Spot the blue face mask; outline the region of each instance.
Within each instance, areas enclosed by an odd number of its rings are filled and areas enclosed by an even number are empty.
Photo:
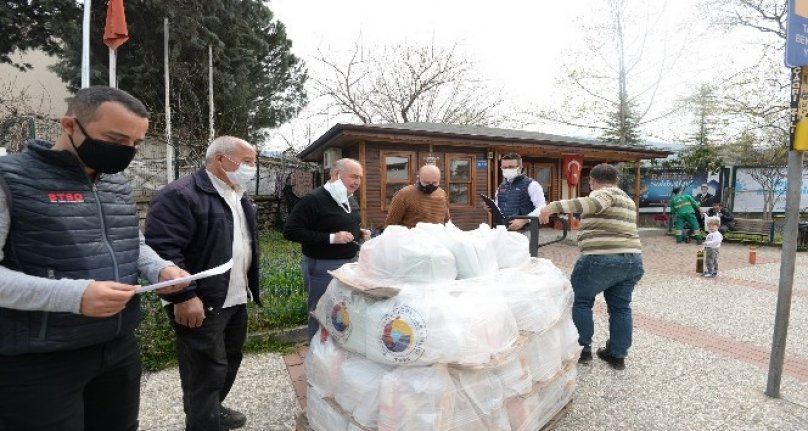
[[[136,147],[91,138],[76,118],[75,121],[85,138],[81,146],[77,147],[74,142],[72,136],[68,136],[71,143],[82,163],[87,167],[106,174],[111,174],[123,171],[132,161],[137,151]]]

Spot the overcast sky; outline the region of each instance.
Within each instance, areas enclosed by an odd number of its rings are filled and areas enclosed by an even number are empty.
[[[522,108],[553,101],[558,95],[556,80],[562,70],[562,63],[573,61],[588,62],[587,58],[574,58],[575,48],[582,44],[581,24],[594,19],[596,0],[574,1],[545,1],[527,0],[492,2],[449,0],[410,0],[406,2],[394,2],[363,0],[346,0],[336,1],[273,0],[268,4],[278,19],[286,25],[288,35],[293,42],[293,52],[307,62],[311,76],[321,72],[315,58],[319,50],[330,53],[347,53],[352,51],[355,42],[360,39],[365,46],[432,43],[447,47],[457,44],[462,53],[474,61],[480,74],[492,88],[500,90],[510,105]],[[715,78],[723,65],[737,58],[743,50],[737,35],[728,35],[704,30],[709,26],[698,18],[694,5],[697,0],[640,0],[635,3],[654,21],[653,25],[667,41],[681,41],[687,53],[676,65],[676,71],[666,78],[666,86],[659,98],[681,97],[684,86]],[[322,102],[315,99],[299,119],[279,129],[272,141],[273,147],[284,146],[279,135],[301,139],[304,119],[322,110]],[[314,139],[339,119],[328,119],[319,124],[309,122],[315,130]],[[663,47],[653,44],[648,55],[659,53]]]

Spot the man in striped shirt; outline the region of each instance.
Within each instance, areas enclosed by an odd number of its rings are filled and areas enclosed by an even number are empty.
[[[592,358],[591,346],[594,329],[592,309],[596,295],[602,292],[607,304],[609,315],[610,336],[605,346],[597,351],[598,356],[616,369],[621,370],[625,368],[624,360],[632,343],[632,313],[630,305],[634,288],[644,273],[641,252],[641,246],[636,223],[636,207],[634,201],[617,186],[619,171],[614,166],[604,163],[593,167],[589,176],[591,192],[588,197],[552,202],[542,209],[539,215],[541,223],[548,223],[550,215],[558,213],[581,213],[581,222],[578,238],[578,244],[581,254],[576,263],[570,278],[574,293],[572,317],[579,334],[579,343],[583,348],[579,363],[589,363]]]

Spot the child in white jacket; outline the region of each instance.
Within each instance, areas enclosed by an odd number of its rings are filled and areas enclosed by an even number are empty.
[[[721,224],[719,217],[707,217],[705,220],[705,227],[707,228],[708,234],[703,243],[703,249],[705,252],[704,260],[705,270],[702,277],[713,277],[717,275],[718,267],[719,250],[724,236],[718,231]]]

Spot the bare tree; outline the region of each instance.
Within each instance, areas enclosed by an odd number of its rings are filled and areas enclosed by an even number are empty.
[[[763,192],[764,206],[763,219],[771,219],[773,210],[782,197],[786,189],[785,185],[786,181],[786,169],[781,166],[758,166],[749,170],[748,173],[761,187]]]
[[[712,23],[728,31],[738,28],[747,28],[759,32],[760,37],[756,40],[759,51],[757,60],[749,67],[726,76],[722,90],[726,100],[725,112],[739,118],[743,127],[736,128],[741,131],[737,136],[753,133],[761,140],[760,144],[786,145],[790,122],[788,93],[790,84],[789,76],[783,69],[783,53],[786,35],[787,2],[783,0],[703,0],[702,6],[705,16],[711,17]]]
[[[658,11],[652,16],[650,10],[644,12],[628,0],[604,0],[605,10],[597,12],[601,20],[588,20],[582,27],[583,42],[584,46],[582,52],[571,53],[574,63],[563,66],[566,72],[559,80],[559,87],[565,91],[564,99],[559,106],[541,110],[538,114],[542,119],[566,125],[600,132],[603,140],[623,144],[635,144],[639,142],[642,126],[666,116],[680,109],[681,104],[660,112],[656,107],[661,85],[666,75],[681,56],[685,43],[677,48],[670,48],[668,35],[656,32],[662,28],[657,21],[664,11]],[[583,66],[582,58],[587,60]]]
[[[16,78],[7,82],[0,82],[0,145],[10,153],[21,151],[25,140],[31,137],[31,130],[36,131],[38,124],[46,124],[51,102],[50,94],[44,86],[39,92],[32,92],[29,86],[20,86]],[[38,97],[33,93],[40,93]]]
[[[711,17],[714,23],[726,29],[737,27],[745,27],[757,30],[763,33],[773,35],[778,39],[785,40],[786,36],[787,1],[779,0],[705,0],[702,6],[706,16]]]
[[[783,196],[785,191],[786,171],[785,167],[788,148],[783,145],[776,145],[766,141],[765,136],[758,130],[750,130],[731,143],[723,146],[723,156],[730,164],[738,166],[746,166],[749,174],[760,187],[764,201],[763,210],[764,219],[770,219],[774,208]],[[778,132],[769,130],[768,135],[776,137],[768,139],[777,139]],[[765,137],[761,143],[761,136]]]
[[[755,30],[761,35],[758,40],[759,56],[752,66],[727,77],[723,91],[725,95],[725,112],[735,117],[738,133],[727,147],[726,158],[738,164],[751,166],[749,174],[762,188],[764,203],[763,218],[770,219],[773,210],[785,191],[786,172],[785,168],[791,120],[789,102],[790,80],[782,65],[786,33],[787,1],[781,0],[705,0],[703,6],[711,11],[713,22],[728,30],[740,27]]]
[[[432,45],[428,46],[397,45],[367,52],[357,43],[348,60],[343,61],[321,53],[318,59],[327,69],[324,78],[313,78],[315,90],[329,101],[329,108],[337,113],[350,115],[364,124],[375,123],[428,122],[489,126],[498,125],[502,120],[496,111],[502,102],[501,97],[487,88],[484,82],[475,75],[473,62],[459,54],[455,46],[445,49]]]

